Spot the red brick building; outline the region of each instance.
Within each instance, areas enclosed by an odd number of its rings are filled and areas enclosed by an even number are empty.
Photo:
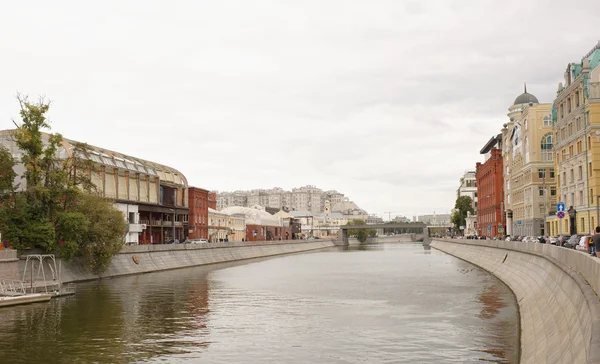
[[[214,210],[217,210],[216,206],[217,200],[216,196],[216,192],[212,191],[213,192],[208,192],[208,207]]]
[[[500,235],[504,235],[506,230],[506,225],[503,208],[503,162],[501,149],[502,147],[502,135],[500,134],[491,138],[482,149],[480,153],[485,155],[486,159],[484,163],[476,163],[476,178],[478,202],[478,216],[477,220],[478,224],[479,235],[490,237],[494,237]]]
[[[210,196],[209,190],[193,187],[189,187],[188,191],[189,203],[189,230],[188,239],[208,239],[208,208],[211,207]]]

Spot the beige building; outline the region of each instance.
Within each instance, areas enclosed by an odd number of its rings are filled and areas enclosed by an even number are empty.
[[[246,234],[245,216],[237,214],[230,214],[225,212],[221,212],[210,208],[208,210],[208,231],[209,241],[213,242],[218,241],[242,241]]]
[[[556,209],[555,169],[553,159],[552,103],[540,104],[535,96],[528,93],[525,87],[525,92],[516,98],[508,113],[510,120],[502,130],[502,137],[504,141],[503,156],[504,171],[503,175],[504,183],[504,211],[506,215],[507,235],[520,235],[533,236],[546,235],[545,217]]]
[[[581,61],[568,64],[564,74],[564,84],[560,83],[554,104],[553,113],[555,125],[555,164],[559,176],[558,185],[560,202],[565,203],[566,217],[561,221],[555,216],[548,218],[548,224],[552,234],[588,234],[598,225],[597,200],[600,193],[600,66],[600,41]]]
[[[187,236],[188,214],[188,183],[184,175],[176,169],[170,167],[92,145],[87,145],[88,149],[80,155],[93,163],[93,168],[87,172],[99,195],[114,201],[116,207],[122,212],[127,223],[127,231],[124,238],[124,243],[139,244],[164,243],[176,239],[182,240]],[[22,153],[12,137],[14,130],[2,130],[0,134],[0,145],[5,146],[17,161],[21,161]],[[73,155],[78,142],[64,138],[57,152],[58,158],[67,158]],[[15,171],[20,175],[24,172],[23,164],[18,164]],[[44,143],[48,142],[49,134],[43,132],[42,136]],[[22,187],[23,182],[19,178],[16,182]]]

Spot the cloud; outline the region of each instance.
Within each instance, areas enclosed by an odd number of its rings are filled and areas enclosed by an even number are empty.
[[[428,1],[225,1],[213,2],[110,1],[98,3],[63,1],[0,4],[0,31],[4,36],[0,51],[4,55],[0,78],[0,128],[11,128],[10,118],[17,116],[16,92],[48,96],[53,102],[51,113],[54,130],[67,137],[169,165],[183,171],[192,185],[221,190],[298,186],[308,184],[342,191],[372,213],[403,210],[407,215],[449,211],[453,205],[460,176],[482,159],[478,152],[506,121],[507,108],[522,90],[523,81],[542,102],[551,102],[567,63],[579,60],[597,42],[595,14],[600,12],[599,2],[587,0],[572,8],[555,1],[432,0]],[[577,34],[563,30],[572,22],[577,25]]]

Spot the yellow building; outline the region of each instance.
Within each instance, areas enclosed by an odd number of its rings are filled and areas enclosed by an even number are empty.
[[[510,120],[502,130],[503,149],[504,211],[506,215],[507,235],[534,236],[545,235],[547,230],[544,223],[545,217],[556,207],[555,169],[553,159],[552,103],[540,104],[535,96],[528,93],[525,87],[525,92],[516,98],[508,113]]]
[[[560,202],[564,203],[566,208],[566,217],[561,221],[555,216],[548,218],[551,235],[566,234],[589,234],[598,224],[597,202],[600,195],[600,66],[600,42],[579,62],[568,64],[564,76],[565,82],[559,84],[557,96],[554,102],[553,111],[555,141],[555,163],[558,176],[557,186]]]
[[[208,234],[210,242],[227,241],[242,241],[246,234],[245,216],[236,214],[230,214],[226,212],[219,211],[209,208],[208,211]]]

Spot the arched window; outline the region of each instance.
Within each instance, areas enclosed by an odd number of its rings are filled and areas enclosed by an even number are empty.
[[[553,161],[553,151],[552,153],[553,145],[553,138],[552,133],[548,133],[542,138],[541,143],[542,161],[546,162]]]
[[[529,163],[530,150],[528,137],[525,137],[524,145],[525,149],[525,163]]]

